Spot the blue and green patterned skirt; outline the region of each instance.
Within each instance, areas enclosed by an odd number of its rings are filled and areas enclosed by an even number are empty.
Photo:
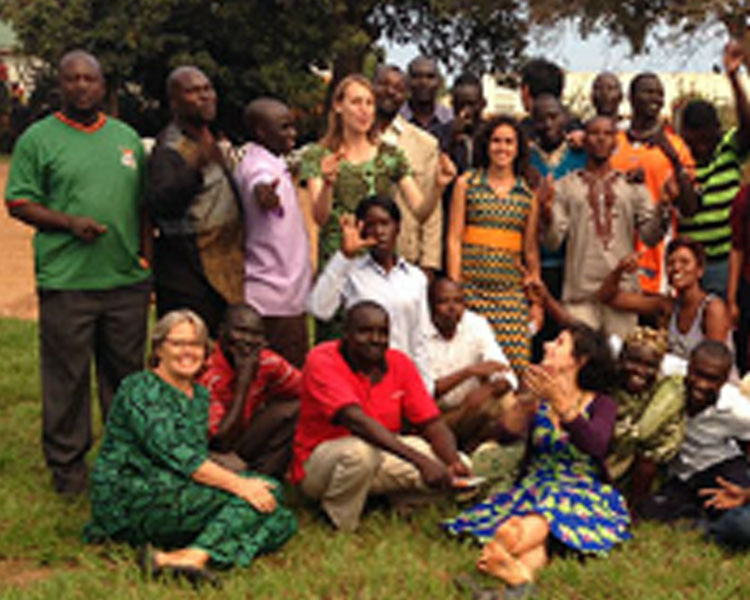
[[[497,528],[510,517],[537,514],[546,519],[550,528],[550,534],[566,546],[585,553],[603,554],[609,552],[614,545],[630,538],[629,528],[630,518],[624,499],[611,485],[602,482],[597,476],[598,467],[594,459],[577,449],[568,439],[566,434],[556,429],[549,418],[547,405],[543,404],[536,416],[532,437],[533,457],[530,470],[511,491],[497,494],[441,524],[450,534],[475,536],[482,544],[491,540]]]

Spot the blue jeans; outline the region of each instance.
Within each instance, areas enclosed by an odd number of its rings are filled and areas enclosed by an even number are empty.
[[[744,548],[750,546],[750,504],[724,512],[719,518],[708,523],[707,532],[708,537],[714,541],[720,544],[735,548]]]

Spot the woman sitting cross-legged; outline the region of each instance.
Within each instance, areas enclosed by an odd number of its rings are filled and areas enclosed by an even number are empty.
[[[95,542],[110,539],[144,546],[141,565],[148,577],[163,574],[184,576],[193,581],[216,578],[207,570],[209,563],[217,566],[248,565],[257,554],[278,548],[297,531],[297,523],[293,514],[281,504],[281,484],[267,477],[250,473],[238,475],[210,461],[208,447],[208,391],[193,381],[204,362],[208,340],[207,329],[200,317],[187,309],[169,312],[156,323],[152,336],[152,369],[136,373],[123,380],[115,396],[100,451],[93,470],[91,488],[92,520],[84,530],[87,541]],[[163,551],[150,551],[150,544],[170,549]]]
[[[522,586],[531,582],[537,570],[547,564],[549,536],[569,548],[585,553],[605,554],[616,544],[629,538],[629,516],[624,500],[608,482],[604,463],[615,423],[616,407],[606,391],[613,380],[614,362],[604,335],[581,323],[572,323],[565,328],[555,340],[546,343],[542,364],[528,366],[525,378],[529,391],[527,397],[520,395],[514,407],[505,414],[501,425],[506,432],[529,436],[526,472],[512,490],[493,496],[442,524],[451,534],[470,534],[484,545],[477,565],[480,570],[498,577],[511,586]]]

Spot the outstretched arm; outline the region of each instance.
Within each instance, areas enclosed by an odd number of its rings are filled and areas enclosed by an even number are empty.
[[[736,40],[730,40],[725,47],[723,60],[725,69],[733,92],[738,125],[737,136],[737,148],[740,154],[745,154],[750,148],[750,105],[745,91],[739,80],[738,71],[744,59],[745,59],[741,44]]]

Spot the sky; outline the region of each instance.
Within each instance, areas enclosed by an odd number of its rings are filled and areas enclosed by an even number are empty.
[[[676,72],[684,71],[695,72],[711,72],[713,65],[721,65],[723,46],[725,42],[722,30],[700,33],[691,40],[676,46],[664,42],[652,35],[647,42],[650,52],[634,57],[630,57],[630,48],[626,42],[614,44],[607,34],[602,32],[583,40],[572,25],[562,25],[540,39],[534,39],[526,52],[531,56],[543,56],[559,64],[569,71],[592,71],[611,70],[617,72],[640,71],[646,70]],[[388,60],[404,68],[418,52],[414,45],[398,46],[385,44]],[[659,31],[659,36],[666,36],[670,30],[664,29]]]

